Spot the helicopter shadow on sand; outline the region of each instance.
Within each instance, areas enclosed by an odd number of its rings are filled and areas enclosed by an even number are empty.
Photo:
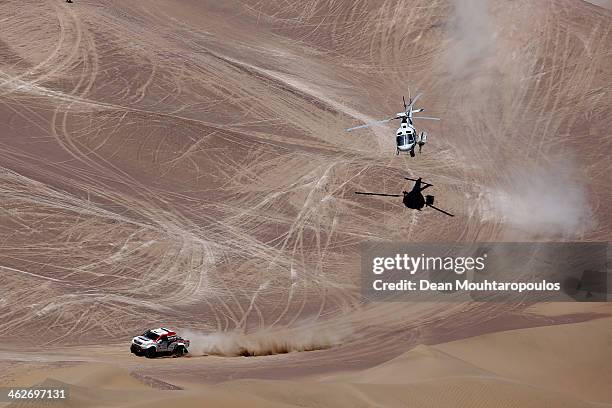
[[[432,184],[422,181],[422,178],[415,179],[404,177],[407,180],[414,181],[415,183],[413,187],[410,191],[403,191],[402,194],[390,194],[366,192],[355,192],[355,194],[373,196],[396,197],[402,197],[403,204],[408,208],[420,211],[425,207],[428,207],[436,210],[450,217],[454,217],[454,215],[438,207],[434,206],[434,195],[428,195],[424,196],[422,192],[426,189],[433,186]]]

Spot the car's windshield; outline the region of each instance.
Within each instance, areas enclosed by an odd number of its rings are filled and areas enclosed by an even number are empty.
[[[156,340],[159,336],[153,332],[151,331],[146,331],[142,336],[152,340]]]

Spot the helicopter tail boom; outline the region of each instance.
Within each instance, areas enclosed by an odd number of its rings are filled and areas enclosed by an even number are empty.
[[[454,217],[454,215],[433,205],[428,205],[426,206],[434,209],[448,216],[453,217]]]

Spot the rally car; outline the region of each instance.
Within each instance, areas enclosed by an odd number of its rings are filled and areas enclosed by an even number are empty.
[[[159,356],[168,355],[178,357],[182,356],[188,352],[190,341],[179,337],[176,332],[162,327],[163,328],[151,329],[146,331],[141,335],[133,338],[130,349],[132,353],[138,356],[145,356],[149,358],[153,358]]]

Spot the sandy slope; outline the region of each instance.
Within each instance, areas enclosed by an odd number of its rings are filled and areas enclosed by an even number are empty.
[[[352,407],[361,406],[401,407],[406,405],[417,407],[459,406],[538,407],[544,406],[567,407],[593,407],[612,402],[608,379],[612,372],[608,363],[612,355],[608,345],[612,336],[612,318],[606,318],[583,323],[508,331],[432,346],[420,346],[380,365],[359,372],[298,381],[266,380],[243,380],[226,382],[215,385],[183,384],[184,390],[163,390],[151,388],[114,366],[90,364],[35,371],[16,370],[8,384],[70,384],[72,406],[91,407],[147,406],[154,401],[185,407],[208,405],[217,406],[271,406],[275,407],[308,406]]]
[[[471,0],[455,8],[456,2],[437,0],[306,1],[82,0],[75,1],[0,2],[0,332],[0,367],[11,370],[23,363],[38,368],[76,362],[107,363],[170,384],[213,383],[231,379],[296,379],[372,368],[372,383],[363,389],[344,382],[309,385],[307,400],[318,394],[331,396],[348,386],[355,405],[391,395],[412,398],[392,385],[390,393],[374,379],[389,380],[384,362],[406,359],[438,379],[444,372],[475,373],[492,369],[439,354],[444,350],[425,347],[486,333],[582,321],[610,312],[608,305],[596,308],[543,306],[542,314],[523,304],[362,303],[359,288],[359,244],[366,240],[442,241],[611,240],[612,186],[609,181],[611,151],[612,16],[610,12],[579,0],[539,1]],[[126,355],[126,343],[145,327],[167,325],[191,333],[202,353],[246,342],[259,349],[321,350],[255,358],[200,357],[149,361]],[[344,128],[396,113],[407,90],[426,92],[421,100],[428,113],[444,120],[419,124],[430,133],[430,142],[416,160],[395,156],[392,125],[346,134]],[[399,202],[353,195],[358,190],[401,192],[405,177],[422,177],[433,183],[437,203],[457,215],[452,220],[437,212],[405,210]],[[485,386],[501,395],[528,395],[533,389],[493,378]],[[592,353],[603,352],[604,332],[594,330]],[[249,382],[209,388],[216,398],[224,398],[223,387],[257,387]],[[501,340],[491,353],[510,346],[537,360],[527,349]],[[456,397],[456,379],[449,379],[447,399]],[[518,375],[511,365],[499,375],[511,379]],[[575,398],[585,400],[584,388],[569,389]],[[525,344],[540,344],[536,334],[526,336]],[[606,368],[591,366],[592,378]],[[236,404],[250,400],[237,395]],[[542,390],[552,385],[542,378]]]
[[[590,0],[589,2],[598,6],[612,10],[612,1],[608,0]]]
[[[465,344],[468,340],[440,345],[438,349],[502,377],[520,380],[525,382],[561,392],[566,392],[584,400],[611,402],[612,394],[609,385],[609,376],[612,370],[607,362],[612,356],[612,351],[609,346],[612,335],[610,319],[573,325],[569,327],[563,326],[536,328],[516,332],[509,335],[505,333],[498,333],[482,336],[470,343],[468,348]]]

